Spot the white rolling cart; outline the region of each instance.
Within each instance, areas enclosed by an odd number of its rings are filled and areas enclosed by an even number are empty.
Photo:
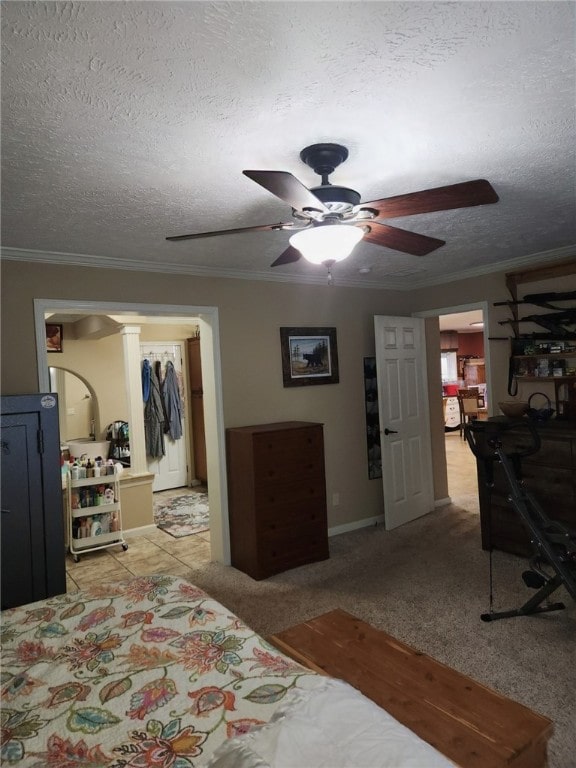
[[[76,563],[79,559],[79,555],[96,550],[118,545],[127,551],[128,545],[124,539],[122,530],[119,473],[115,473],[97,477],[90,477],[75,479],[68,475],[67,488],[67,503],[69,527],[69,550]]]

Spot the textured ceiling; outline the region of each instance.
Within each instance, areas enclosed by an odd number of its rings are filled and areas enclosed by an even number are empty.
[[[445,246],[425,257],[410,256],[363,242],[335,271],[336,283],[407,288],[528,261],[537,253],[559,259],[576,243],[575,2],[535,2],[2,2],[2,255],[69,262],[153,268],[170,271],[310,282],[325,281],[325,269],[300,262],[271,269],[270,264],[287,246],[288,233],[264,232],[171,243],[164,236],[289,221],[291,208],[242,175],[243,168],[291,171],[308,187],[320,180],[299,158],[300,148],[323,140],[347,145],[350,156],[330,180],[353,188],[370,200],[478,178],[488,178],[501,198],[498,204],[395,219],[392,224],[447,241]]]

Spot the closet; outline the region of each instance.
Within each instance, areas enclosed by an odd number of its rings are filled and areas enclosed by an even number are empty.
[[[66,592],[64,521],[60,461],[60,446],[57,395],[48,393],[32,395],[1,396],[1,605],[2,609],[18,606]]]

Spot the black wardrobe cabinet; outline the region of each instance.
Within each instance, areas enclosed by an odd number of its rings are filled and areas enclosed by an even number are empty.
[[[0,397],[1,407],[0,457],[1,495],[0,535],[1,541],[1,606],[4,610],[66,592],[65,545],[61,477],[58,408],[57,396],[53,394],[9,395]]]

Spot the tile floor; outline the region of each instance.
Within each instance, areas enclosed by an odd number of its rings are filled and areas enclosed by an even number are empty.
[[[453,503],[467,505],[463,502],[473,496],[477,496],[478,490],[476,466],[476,460],[467,442],[460,437],[459,430],[445,433],[445,438],[449,493]]]
[[[67,588],[69,592],[87,587],[99,580],[123,580],[132,576],[163,572],[186,577],[191,568],[198,567],[210,562],[210,532],[206,531],[178,539],[157,529],[149,533],[134,535],[124,534],[129,546],[127,552],[118,546],[81,555],[77,564],[69,554],[66,559]],[[460,438],[459,431],[445,434],[449,489],[453,503],[469,508],[475,505],[477,512],[477,484],[475,459],[466,441]],[[159,492],[156,496],[182,495],[183,488],[170,491]]]
[[[128,548],[125,552],[120,545],[81,555],[77,564],[69,554],[66,558],[67,592],[71,592],[85,588],[104,579],[108,581],[125,580],[132,575],[136,576],[162,572],[185,577],[192,568],[207,564],[210,560],[210,532],[206,531],[176,539],[158,528],[149,533],[132,535],[128,532],[124,533]],[[172,492],[159,492],[160,496],[182,495],[184,489],[177,489]]]

